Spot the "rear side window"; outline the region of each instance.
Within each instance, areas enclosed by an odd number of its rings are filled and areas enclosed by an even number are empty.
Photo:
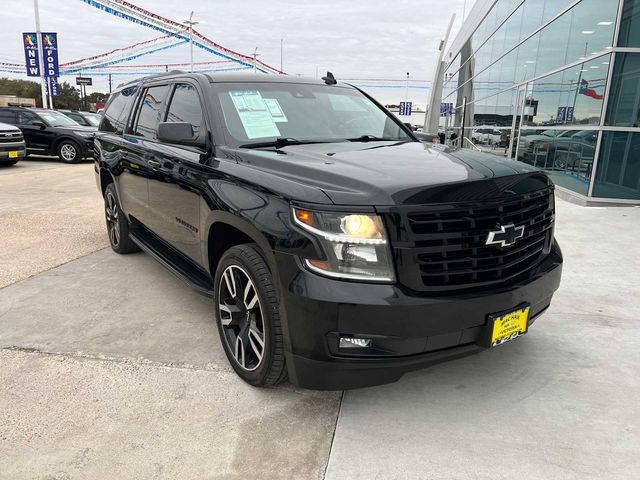
[[[129,109],[137,91],[137,86],[133,86],[122,90],[121,92],[114,93],[106,106],[99,128],[100,131],[110,132],[120,134],[123,132],[127,118]]]
[[[155,139],[156,135],[157,126],[160,120],[160,113],[164,102],[169,92],[169,86],[155,86],[147,89],[139,105],[139,109],[137,114],[137,118],[133,133],[136,135],[151,139]]]
[[[15,123],[15,114],[13,111],[9,110],[0,109],[0,122],[9,123],[11,124]]]
[[[73,113],[66,113],[66,117],[67,116],[78,123],[82,125],[85,125],[86,123],[81,115]]]
[[[191,84],[176,84],[169,108],[166,120],[168,122],[186,122],[191,124],[196,137],[202,132],[203,118],[203,113],[202,108],[198,94],[196,90]]]
[[[31,112],[27,111],[21,111],[19,112],[18,113],[18,124],[21,125],[29,125],[34,121],[38,121],[40,120],[37,115]]]

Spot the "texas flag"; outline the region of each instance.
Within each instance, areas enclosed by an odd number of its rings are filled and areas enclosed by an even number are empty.
[[[588,96],[597,100],[601,100],[604,98],[602,95],[598,94],[596,90],[589,88],[589,83],[586,79],[582,79],[579,90],[579,93]]]

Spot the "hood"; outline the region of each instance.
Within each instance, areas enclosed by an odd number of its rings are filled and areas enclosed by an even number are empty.
[[[512,194],[520,190],[530,191],[544,188],[548,183],[547,177],[529,165],[466,149],[445,151],[433,148],[420,142],[341,142],[319,144],[288,146],[279,150],[263,149],[233,149],[233,155],[241,162],[256,169],[282,177],[291,181],[320,189],[336,204],[349,205],[373,205],[377,206],[411,204],[439,203],[474,200],[499,197],[506,189]],[[538,180],[526,180],[536,176]],[[304,197],[294,199],[304,201]]]
[[[86,126],[80,125],[76,125],[74,126],[62,126],[54,127],[61,129],[69,131],[87,132],[88,133],[97,132],[97,127]]]
[[[19,131],[21,130],[17,127],[13,125],[0,122],[0,131],[7,132],[14,132]]]

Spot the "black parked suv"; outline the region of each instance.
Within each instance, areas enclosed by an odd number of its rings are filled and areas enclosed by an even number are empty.
[[[273,385],[288,377],[295,385],[319,389],[353,388],[395,381],[408,371],[491,348],[522,335],[548,306],[560,282],[562,257],[554,236],[554,186],[545,174],[531,166],[467,150],[441,151],[417,141],[411,131],[364,92],[326,76],[324,82],[282,76],[173,74],[145,78],[120,87],[109,100],[96,139],[96,177],[105,200],[107,230],[113,250],[121,254],[143,249],[205,296],[209,296],[225,352],[237,374],[252,385]]]
[[[93,138],[97,128],[82,126],[63,114],[54,110],[22,107],[0,107],[0,121],[17,126],[23,132],[28,154],[57,155],[64,163],[79,163],[83,157],[93,157]]]

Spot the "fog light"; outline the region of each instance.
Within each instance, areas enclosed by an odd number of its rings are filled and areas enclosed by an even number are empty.
[[[371,339],[356,338],[350,337],[341,337],[339,341],[339,348],[367,348],[371,346]]]

